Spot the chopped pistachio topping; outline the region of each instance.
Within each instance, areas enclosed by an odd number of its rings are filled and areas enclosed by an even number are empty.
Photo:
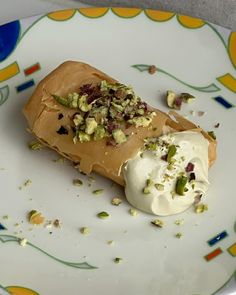
[[[208,210],[208,205],[206,204],[197,204],[195,207],[195,212],[198,214],[202,213]]]
[[[31,141],[28,145],[29,149],[34,150],[40,150],[45,147],[39,142],[35,141]]]
[[[19,242],[20,246],[25,247],[26,246],[28,241],[27,240],[26,238],[21,238],[23,239],[19,239]]]
[[[214,132],[215,131],[209,131],[208,134],[212,139],[216,140],[216,136]]]
[[[164,189],[164,185],[159,183],[157,183],[154,185],[157,190],[159,191],[163,191]]]
[[[132,208],[130,208],[129,211],[130,215],[135,217],[136,216],[138,215],[138,211],[136,209]]]
[[[179,239],[183,237],[183,234],[181,232],[177,232],[179,233],[176,233],[175,237]]]
[[[111,240],[107,241],[108,246],[109,245],[113,245],[112,246],[116,243],[115,242],[114,240]]]
[[[26,187],[32,184],[32,181],[29,179],[28,179],[24,182],[23,186]]]
[[[152,180],[151,179],[147,179],[146,182],[146,187],[144,187],[143,192],[145,194],[150,194],[151,192],[151,188],[153,185],[154,184]]]
[[[41,214],[41,213],[36,210],[31,210],[28,214],[28,219],[30,223],[35,225],[39,225],[43,223],[45,219]]]
[[[105,219],[109,217],[110,216],[107,212],[103,211],[99,213],[98,212],[97,217],[99,217],[101,219]]]
[[[74,121],[75,126],[79,126],[80,125],[84,122],[84,118],[81,116],[83,115],[77,114],[76,113],[73,119],[73,123]]]
[[[55,100],[60,104],[66,107],[70,107],[68,99],[65,98],[61,96],[55,95],[54,94],[52,95]]]
[[[186,187],[186,186],[188,179],[186,176],[181,176],[177,178],[176,187],[175,186],[176,193],[182,196],[183,196],[186,190],[185,191]]]
[[[118,129],[114,131],[113,132],[112,134],[114,139],[117,144],[121,144],[127,141],[127,138],[125,134],[121,129]]]
[[[96,189],[98,190],[94,190],[92,193],[96,195],[99,195],[103,193],[104,189]]]
[[[170,163],[171,163],[172,159],[176,153],[177,149],[175,145],[170,145],[168,149],[167,158],[167,162]]]
[[[98,124],[97,123],[95,119],[93,118],[87,118],[86,120],[86,124],[85,133],[89,135],[93,134],[94,133],[96,129]]]
[[[158,227],[162,228],[164,226],[164,222],[163,221],[159,219],[154,219],[156,220],[151,221],[151,225],[152,224]]]
[[[106,132],[105,128],[101,125],[98,125],[94,132],[94,140],[97,141],[102,139],[106,136]]]
[[[109,144],[112,138],[115,140],[115,144],[123,144],[127,139],[125,133],[125,129],[130,128],[129,124],[139,127],[144,127],[149,126],[153,117],[157,113],[149,111],[147,104],[141,101],[141,99],[136,95],[131,87],[118,83],[111,84],[106,81],[100,81],[102,82],[96,85],[88,84],[83,85],[79,88],[78,93],[70,93],[65,97],[53,94],[52,96],[60,105],[77,110],[72,119],[72,124],[71,128],[74,133],[73,140],[75,144],[77,141],[84,142],[94,140],[99,140],[103,138],[107,138]],[[119,129],[119,133],[115,131]]]
[[[90,228],[86,227],[82,227],[81,229],[80,227],[80,232],[85,235],[87,235],[91,233],[91,232]]]
[[[115,197],[116,198],[113,198],[111,202],[113,204],[111,205],[119,206],[122,202],[123,201],[119,198]]]
[[[53,162],[58,163],[64,163],[65,162],[65,158],[61,157],[60,157],[57,159],[52,160]]]
[[[119,257],[116,257],[114,260],[114,262],[118,264],[119,263],[121,263],[123,259]]]
[[[8,220],[9,218],[9,216],[8,215],[4,215],[2,218],[5,220]]]
[[[178,219],[174,222],[176,226],[177,224],[178,226],[183,224],[184,223],[184,219]]]
[[[74,179],[73,181],[73,185],[78,186],[79,186],[83,185],[83,181],[79,179]]]

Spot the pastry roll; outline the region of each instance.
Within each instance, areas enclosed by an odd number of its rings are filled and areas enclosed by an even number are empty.
[[[144,145],[144,139],[152,137],[158,137],[164,133],[171,131],[195,130],[202,133],[209,142],[209,165],[213,163],[216,157],[215,141],[209,135],[192,123],[182,117],[176,113],[172,114],[176,120],[174,120],[168,115],[161,111],[148,106],[145,102],[138,101],[139,107],[137,115],[133,117],[134,124],[132,124],[132,105],[121,106],[122,112],[119,112],[119,104],[117,102],[128,100],[124,97],[118,97],[127,95],[132,100],[134,95],[132,90],[128,88],[123,90],[119,85],[118,81],[87,64],[81,62],[67,61],[62,64],[41,81],[25,106],[23,111],[28,123],[30,131],[36,136],[39,141],[53,149],[66,158],[79,165],[80,171],[88,174],[94,171],[112,180],[121,185],[124,185],[124,179],[121,172],[123,164],[135,156]],[[76,127],[76,118],[79,120],[81,113],[83,118],[83,122],[89,122],[89,117],[94,118],[93,114],[84,119],[88,112],[84,112],[78,107],[71,107],[59,100],[67,99],[68,94],[75,94],[79,93],[84,94],[85,98],[91,100],[91,109],[98,119],[97,127],[105,128],[100,130],[102,133],[107,132],[107,136],[98,135],[95,141],[89,133],[90,140],[82,137],[88,134],[82,131],[80,139],[75,140]],[[106,98],[110,103],[103,102],[99,104],[100,96],[107,95],[102,93],[99,88],[104,80],[109,85],[117,85],[117,90],[108,90],[113,94]],[[121,137],[125,134],[126,140],[118,145],[115,141],[113,136],[116,130],[122,130]],[[112,108],[114,111],[113,119],[110,114],[106,114],[108,108]],[[149,124],[145,121],[142,126],[142,119],[150,120]],[[112,95],[116,98],[114,103],[110,97]],[[103,118],[108,121],[106,122],[101,122]],[[106,113],[104,118],[102,112]],[[127,114],[124,114],[127,108]],[[105,89],[107,85],[103,85]],[[121,118],[117,117],[121,114]],[[100,114],[102,118],[98,118]],[[90,120],[91,124],[94,120]]]

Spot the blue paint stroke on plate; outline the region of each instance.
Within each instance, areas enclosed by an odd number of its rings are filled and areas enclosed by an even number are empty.
[[[227,109],[231,109],[229,108],[235,107],[221,96],[217,96],[217,97],[212,98],[217,102],[223,106]]]
[[[211,239],[207,242],[209,245],[210,246],[212,246],[219,242],[228,236],[228,233],[225,231],[224,231],[220,233]]]
[[[33,78],[32,80],[27,81],[17,86],[16,87],[16,91],[19,92],[23,91],[35,85]]]
[[[4,61],[12,52],[16,46],[20,33],[20,22],[18,21],[14,21],[7,24],[0,26],[0,62]]]
[[[6,230],[7,229],[4,225],[0,223],[0,232],[2,230]]]

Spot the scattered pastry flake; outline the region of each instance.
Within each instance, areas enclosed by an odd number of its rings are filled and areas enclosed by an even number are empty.
[[[86,227],[82,227],[81,229],[80,227],[80,232],[85,235],[87,235],[91,233],[91,232],[90,228]]]
[[[94,195],[99,195],[103,193],[104,189],[97,189],[92,192]]]
[[[118,264],[122,262],[123,260],[123,259],[119,257],[115,257],[117,258],[114,258],[114,262]]]
[[[61,223],[59,219],[55,219],[53,222],[54,227],[59,228],[61,228]]]
[[[115,242],[114,240],[110,240],[106,242],[108,243],[107,244],[112,246],[116,243]]]
[[[164,226],[164,222],[163,221],[159,219],[154,219],[156,220],[151,221],[151,225],[152,224],[160,228],[162,228]]]
[[[203,204],[197,204],[195,207],[195,213],[199,214],[204,212],[208,210],[208,206],[209,205],[205,204],[201,203]]]
[[[44,145],[37,141],[32,141],[28,143],[28,146],[30,150],[40,150],[45,147]]]
[[[82,186],[83,185],[83,181],[80,179],[74,179],[73,181],[73,185],[78,186]]]
[[[115,206],[119,206],[122,202],[122,200],[120,198],[116,197],[112,199],[111,204]]]
[[[21,238],[23,239],[19,239],[19,242],[20,246],[25,247],[26,246],[28,241],[27,240],[26,238]]]
[[[184,219],[178,219],[174,222],[176,226],[177,224],[178,226],[183,224],[184,223]]]
[[[129,211],[130,215],[134,217],[136,217],[138,215],[138,211],[136,209],[132,208],[130,208]]]
[[[149,74],[155,74],[157,71],[157,67],[154,65],[150,65],[152,66],[149,66],[148,70]]]
[[[97,214],[97,218],[98,217],[101,219],[106,219],[110,216],[109,213],[108,213],[104,211],[100,212]]]
[[[218,123],[214,125],[215,128],[219,128],[220,127],[220,123]]]
[[[22,190],[22,189],[27,187],[31,185],[32,184],[32,180],[28,179],[23,183],[23,185],[18,188],[21,190]]]
[[[41,214],[41,213],[36,210],[31,210],[28,214],[28,219],[31,224],[35,225],[39,225],[43,223],[45,219]]]
[[[175,234],[175,237],[179,239],[181,239],[183,236],[184,235],[180,232],[179,232]]]
[[[200,118],[201,117],[205,115],[207,113],[203,111],[198,111],[197,114]]]

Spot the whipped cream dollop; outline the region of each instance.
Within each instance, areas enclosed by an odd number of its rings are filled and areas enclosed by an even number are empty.
[[[161,136],[162,137],[149,139],[144,150],[139,152],[136,156],[128,161],[123,169],[123,173],[126,185],[125,188],[126,198],[131,205],[143,211],[157,215],[164,216],[180,213],[190,207],[193,203],[198,201],[206,192],[209,186],[208,175],[208,148],[209,142],[200,132],[188,131],[183,131]]]

